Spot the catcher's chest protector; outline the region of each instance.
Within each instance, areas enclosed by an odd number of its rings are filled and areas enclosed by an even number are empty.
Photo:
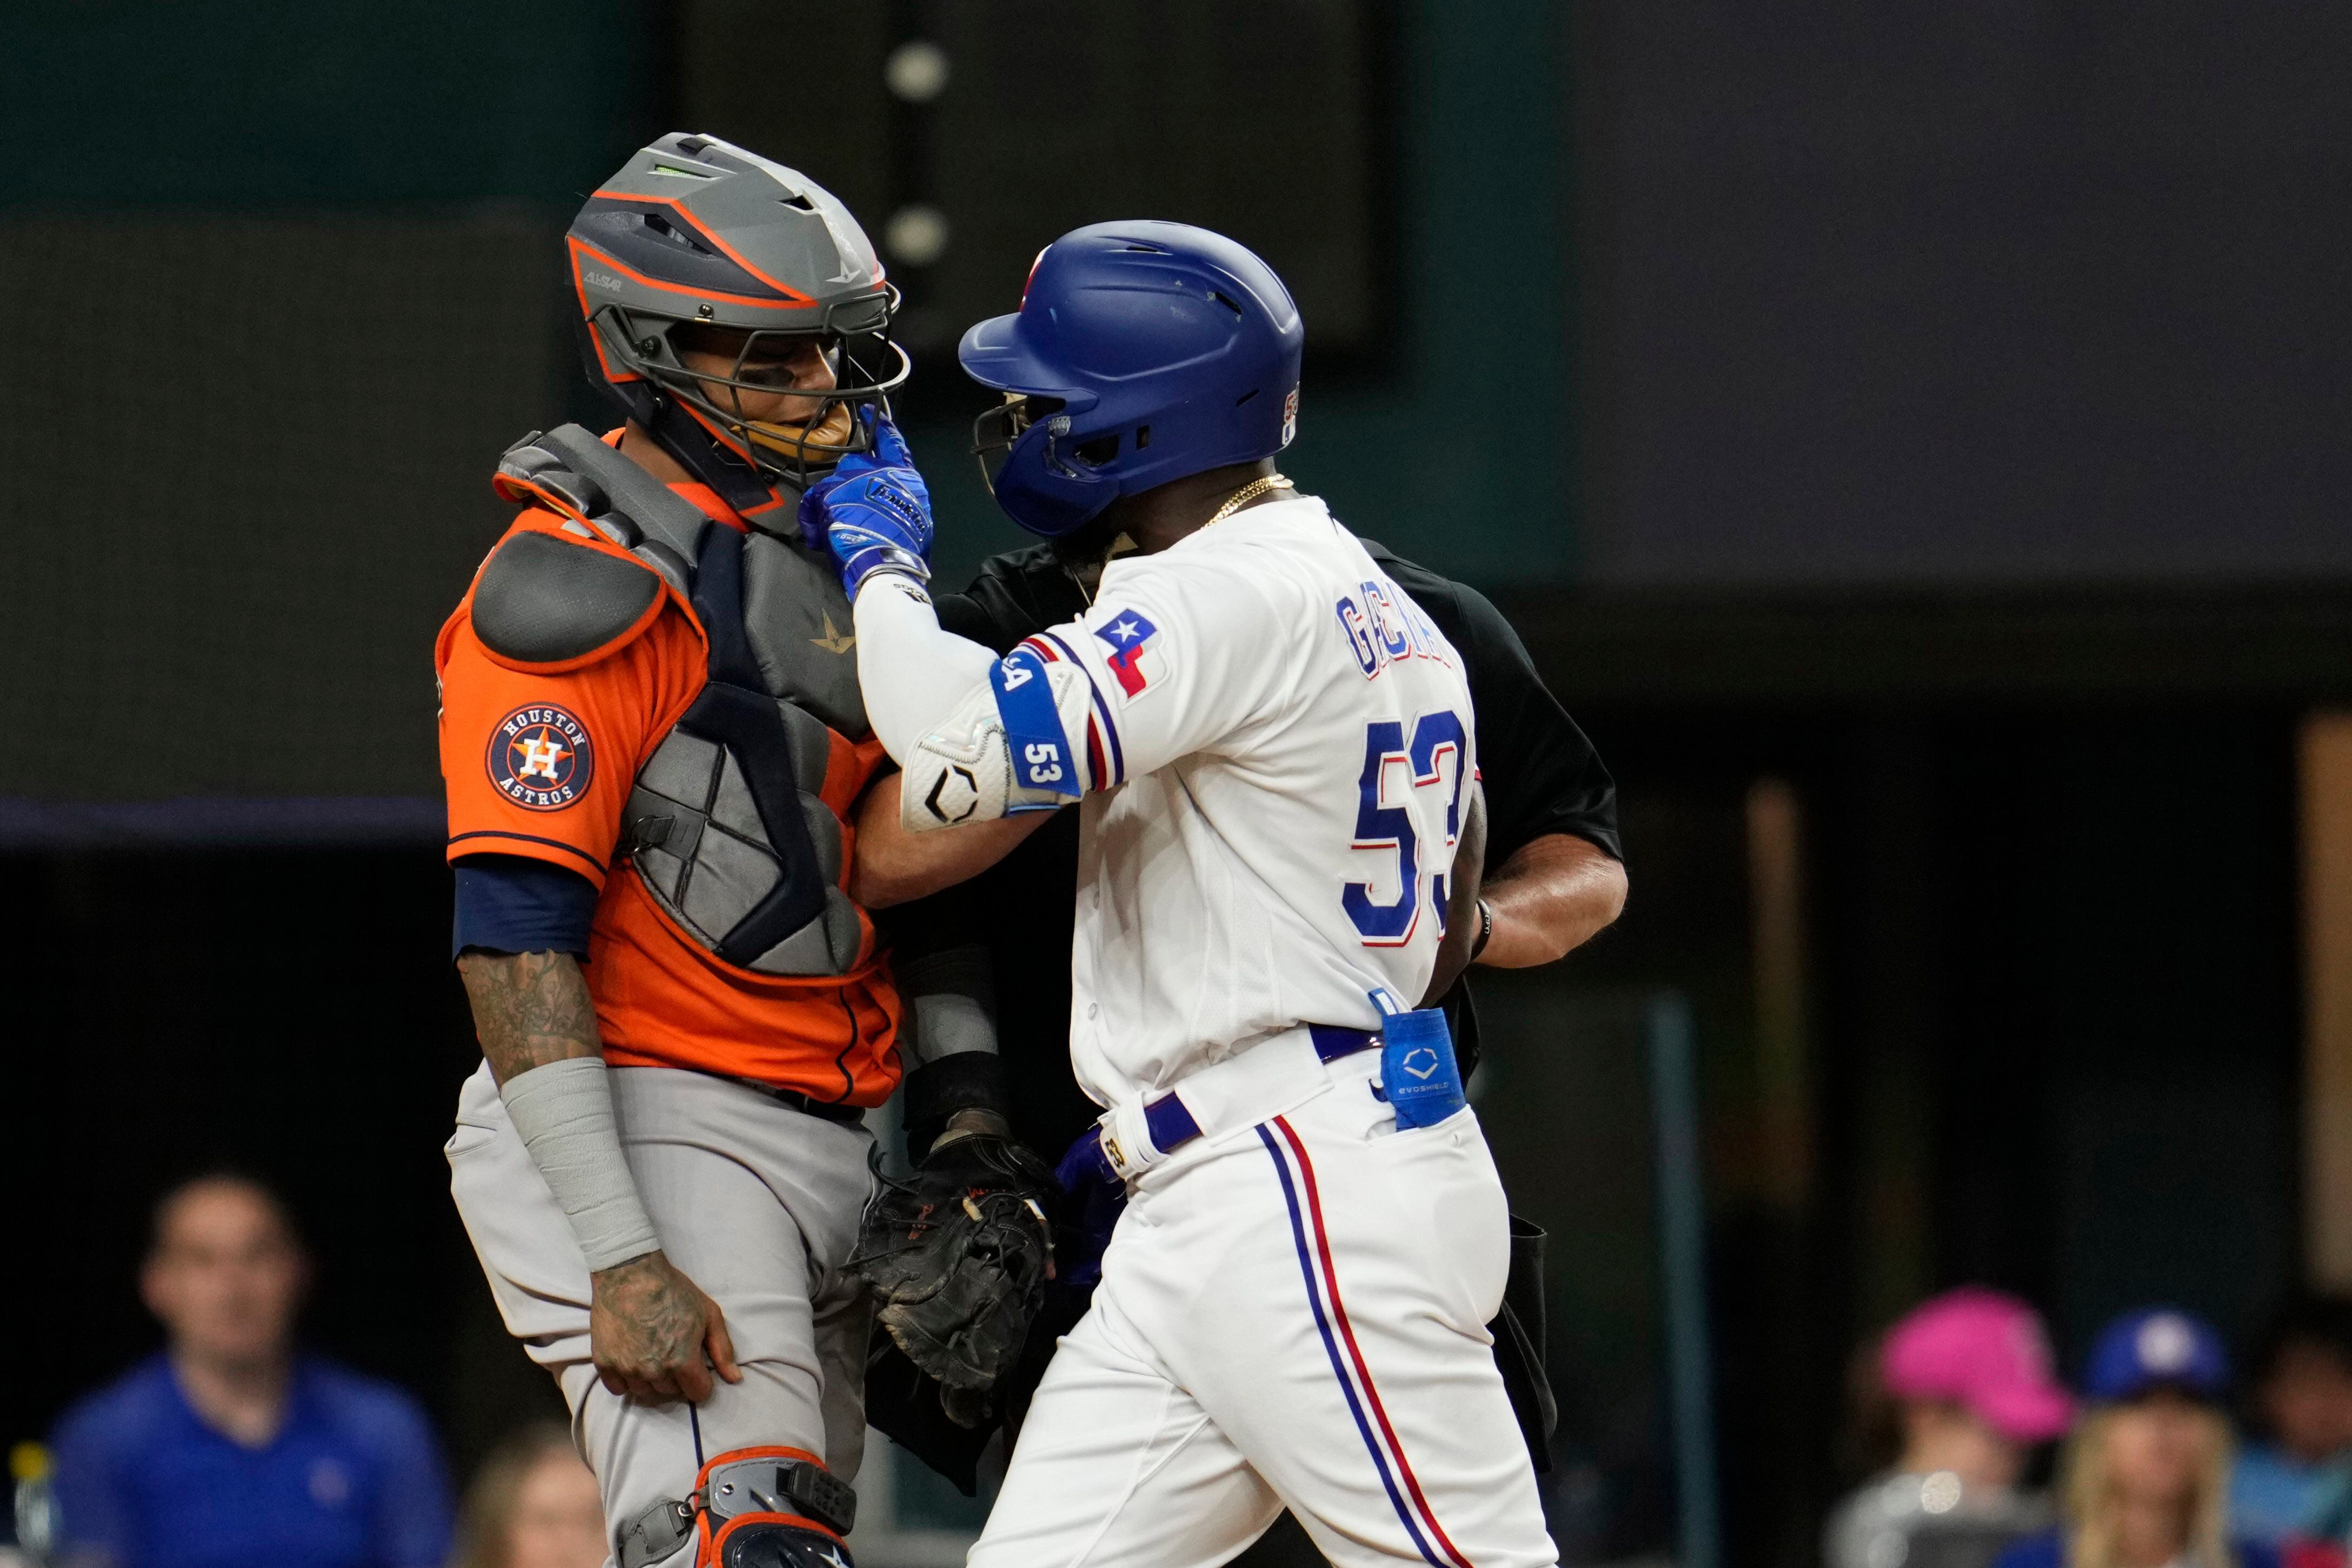
[[[857,683],[850,605],[833,569],[778,539],[715,523],[632,462],[574,426],[520,443],[500,472],[542,500],[552,496],[686,591],[709,641],[708,681],[693,703],[656,747],[637,775],[625,808],[621,851],[656,902],[694,939],[730,963],[764,974],[806,976],[841,974],[856,963],[863,942],[859,916],[839,884],[845,840],[843,823],[820,795],[830,767],[851,766],[850,745],[870,733]]]

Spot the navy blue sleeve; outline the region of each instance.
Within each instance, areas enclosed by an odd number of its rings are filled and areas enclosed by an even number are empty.
[[[52,1436],[52,1488],[58,1512],[59,1540],[75,1559],[121,1568],[138,1560],[141,1543],[130,1503],[133,1490],[121,1450],[125,1436],[108,1417],[114,1413],[89,1401],[69,1412]]]
[[[585,876],[543,861],[521,857],[485,854],[466,857],[454,863],[456,888],[452,957],[472,949],[501,953],[562,952],[584,958],[599,890]]]
[[[385,1397],[373,1419],[374,1446],[383,1469],[373,1525],[373,1561],[386,1568],[440,1568],[447,1563],[454,1542],[452,1501],[446,1475],[432,1431],[421,1410],[404,1397]]]
[[[2062,1568],[2066,1555],[2063,1539],[2057,1529],[2049,1529],[2025,1537],[2011,1545],[1994,1562],[1993,1568]]]

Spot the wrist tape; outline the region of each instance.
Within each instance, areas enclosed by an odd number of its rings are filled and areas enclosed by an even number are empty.
[[[917,1163],[940,1138],[951,1116],[963,1110],[981,1110],[1005,1115],[1010,1098],[1007,1074],[998,1056],[991,1051],[964,1051],[919,1067],[907,1075],[902,1116],[910,1158]]]
[[[574,1058],[537,1066],[503,1084],[500,1093],[514,1126],[570,1222],[592,1273],[658,1250],[658,1237],[642,1203],[620,1145],[605,1065],[600,1058]]]
[[[906,1001],[912,1028],[902,1026],[898,1044],[910,1070],[960,1053],[977,1051],[993,1055],[998,1049],[993,975],[987,950],[975,942],[945,950],[926,945],[939,935],[929,923],[903,920],[893,926],[894,966],[899,993]]]

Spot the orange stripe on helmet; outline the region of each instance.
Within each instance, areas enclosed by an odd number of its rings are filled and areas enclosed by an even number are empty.
[[[599,265],[605,266],[636,282],[657,290],[708,300],[719,300],[769,310],[813,305],[814,301],[796,293],[783,300],[680,286],[649,277],[614,259],[607,253],[569,234],[565,238],[574,258],[575,279],[583,253],[593,257]],[[583,285],[583,300],[584,314],[586,303]]]
[[[640,374],[624,365],[616,367],[608,354],[602,330],[597,325],[594,311],[587,308],[584,281],[579,275],[579,258],[575,251],[572,256],[575,291],[583,306],[583,319],[599,366],[608,380],[615,384],[644,379]]]
[[[669,207],[687,219],[696,234],[714,246],[753,277],[785,294],[789,300],[812,306],[816,302],[813,298],[783,283],[758,268],[720,237],[699,223],[688,208],[679,199],[646,194],[627,193],[608,189],[600,189],[592,193],[592,198],[655,204]]]

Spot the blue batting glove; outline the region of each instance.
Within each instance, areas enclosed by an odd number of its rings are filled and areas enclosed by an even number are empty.
[[[912,468],[890,468],[853,478],[825,493],[819,502],[829,549],[841,570],[844,585],[853,602],[866,579],[877,571],[896,571],[927,582],[929,577],[928,552],[933,540],[933,526],[919,477]]]
[[[929,518],[930,506],[927,486],[915,468],[909,448],[894,421],[869,405],[856,409],[854,416],[870,432],[869,450],[844,456],[831,471],[806,488],[797,514],[803,544],[814,552],[828,551],[826,521],[823,513],[824,499],[852,480],[887,468],[907,470],[901,477]]]
[[[891,570],[928,581],[928,554],[935,534],[928,490],[894,422],[874,417],[874,451],[845,457],[829,475],[811,487],[803,496],[798,517],[804,539],[814,549],[819,538],[841,568],[845,587],[854,600],[862,583],[876,571]]]
[[[872,450],[867,453],[851,454],[845,461],[877,468],[890,467],[912,468],[915,462],[903,436],[892,418],[880,415],[869,405],[866,409],[873,434]]]

